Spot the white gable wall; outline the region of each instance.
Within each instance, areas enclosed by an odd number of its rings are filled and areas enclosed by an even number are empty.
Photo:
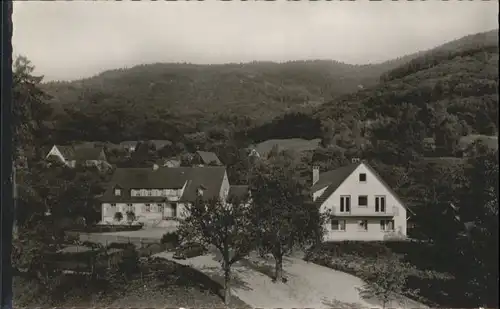
[[[324,213],[328,210],[333,210],[337,215],[340,210],[340,196],[350,196],[351,200],[351,210],[350,215],[335,218],[339,220],[346,220],[346,227],[345,231],[332,231],[330,219],[325,225],[325,229],[326,233],[324,237],[326,241],[339,240],[385,240],[398,234],[401,237],[406,237],[407,226],[406,215],[406,209],[390,191],[377,178],[366,165],[362,163],[356,169],[320,207],[320,212]],[[395,213],[394,217],[381,217],[379,213],[375,212],[375,196],[385,196],[386,202],[386,213]],[[394,219],[394,232],[390,232],[382,231],[380,227],[380,221],[386,219]],[[358,206],[358,196],[365,195],[368,197],[368,207],[363,207]],[[368,220],[368,231],[361,231],[358,226],[359,220]],[[359,173],[366,173],[366,182],[359,182]],[[317,196],[323,189],[314,193],[313,196]]]
[[[55,156],[59,158],[64,164],[69,165],[69,163],[64,157],[57,147],[58,146],[54,145],[47,155],[46,158],[50,157],[51,156]]]

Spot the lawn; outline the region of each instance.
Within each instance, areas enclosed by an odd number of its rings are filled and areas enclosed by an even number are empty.
[[[384,261],[384,256],[389,255],[399,255],[403,262],[408,263],[415,268],[410,271],[406,287],[412,289],[418,289],[420,297],[419,301],[431,306],[448,307],[456,307],[457,303],[452,303],[453,295],[446,293],[453,290],[453,277],[443,272],[436,269],[436,256],[429,244],[409,242],[364,242],[349,241],[345,242],[339,242],[325,243],[307,253],[305,260],[337,270],[351,274],[355,276],[360,276],[368,274],[374,274],[373,271],[378,268],[377,264]]]
[[[32,280],[19,276],[14,277],[14,306],[19,307],[56,306],[68,308],[73,307],[154,307],[162,308],[169,307],[190,307],[219,308],[223,307],[222,299],[216,291],[216,285],[205,276],[186,267],[163,260],[159,263],[150,260],[142,268],[142,274],[138,274],[126,281],[118,281],[111,284],[101,281],[90,281],[87,277],[79,275],[62,275],[54,279],[54,288],[51,296]],[[249,308],[246,304],[235,298],[234,306],[240,308]]]

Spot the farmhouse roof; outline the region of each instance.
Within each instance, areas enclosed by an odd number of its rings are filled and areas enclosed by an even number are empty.
[[[201,186],[205,187],[203,198],[209,199],[219,196],[222,183],[226,171],[225,167],[209,167],[161,167],[155,170],[151,168],[117,168],[107,189],[102,198],[102,201],[109,202],[160,201],[164,201],[166,197],[157,197],[153,196],[143,197],[134,197],[130,196],[130,189],[180,189],[184,188],[183,194],[180,201],[194,201],[197,197],[197,189]],[[120,196],[115,196],[113,188],[118,187],[124,189]]]

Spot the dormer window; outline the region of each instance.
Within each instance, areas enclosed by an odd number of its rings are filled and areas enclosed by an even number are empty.
[[[115,196],[120,196],[121,194],[121,189],[117,188],[115,188],[114,192]]]

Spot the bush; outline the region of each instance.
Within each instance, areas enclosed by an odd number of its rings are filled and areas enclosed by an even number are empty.
[[[119,222],[121,222],[123,219],[123,214],[120,212],[116,212],[114,216],[114,219]]]
[[[110,244],[106,247],[109,249],[124,249],[122,250],[134,249],[135,251],[135,245],[130,243],[117,243],[115,242]]]
[[[132,222],[136,220],[136,216],[134,212],[130,211],[129,210],[126,214],[127,221],[131,223]]]
[[[118,269],[127,279],[131,278],[134,274],[136,274],[140,271],[139,258],[139,254],[135,247],[131,248],[128,248],[122,253],[120,261],[118,263]]]
[[[135,231],[139,230],[143,228],[143,224],[139,224],[137,225],[118,225],[120,226],[112,225],[101,225],[93,226],[82,228],[72,228],[70,232],[75,232],[96,233],[114,232],[127,231]]]
[[[326,256],[330,258],[345,256],[346,255],[350,255],[366,257],[373,257],[386,256],[391,254],[392,250],[387,246],[386,242],[378,242],[356,241],[344,241],[342,242],[330,242],[322,243],[314,247],[309,251],[307,253],[305,259],[313,261],[316,257]]]
[[[169,232],[169,233],[164,234],[161,239],[161,244],[164,244],[176,247],[180,244],[180,238],[178,234],[178,233],[173,232]]]

